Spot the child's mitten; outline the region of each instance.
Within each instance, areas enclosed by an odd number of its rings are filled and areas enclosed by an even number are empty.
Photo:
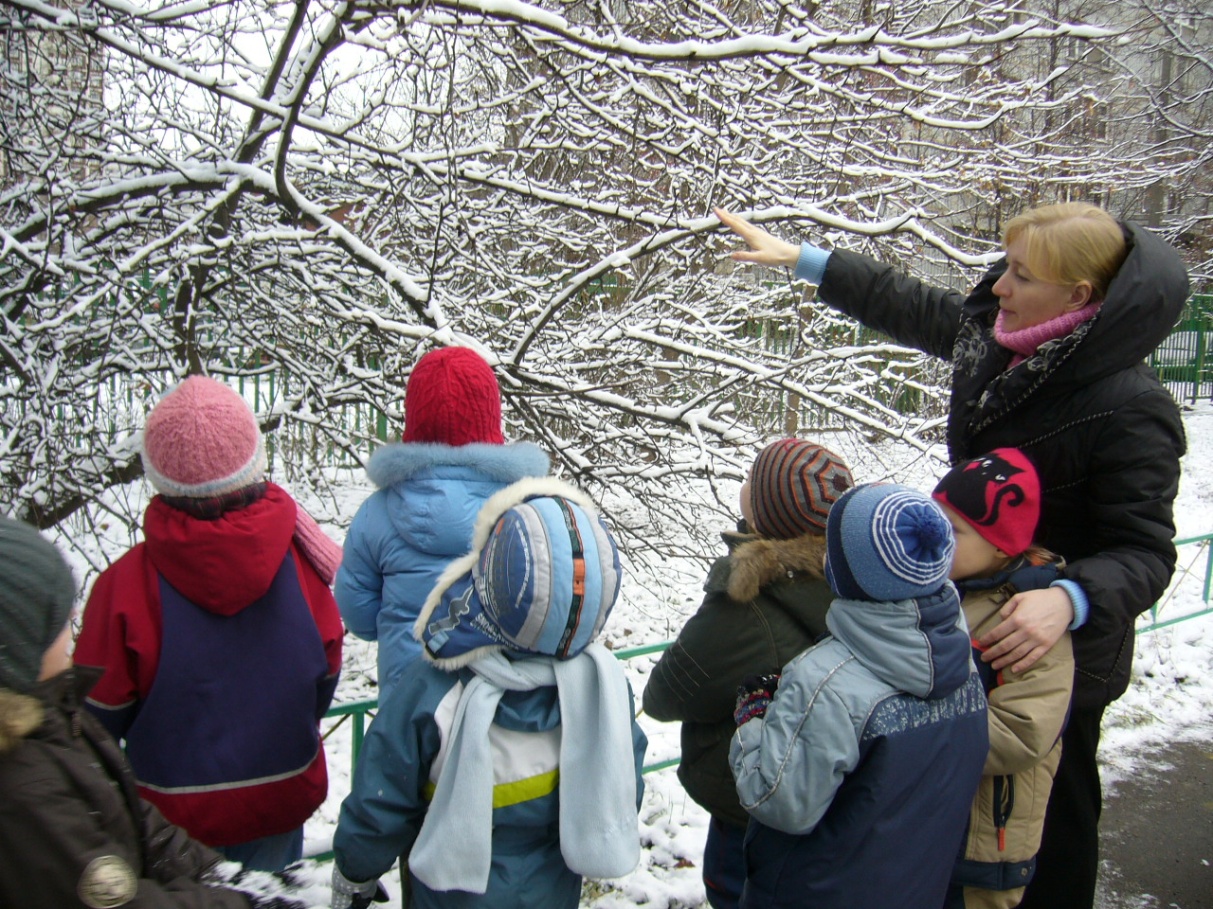
[[[738,687],[734,716],[735,723],[740,726],[752,719],[763,717],[779,685],[780,673],[768,673],[763,675],[746,677]]]
[[[350,881],[342,874],[334,863],[332,876],[330,909],[366,909],[372,901],[377,902],[387,901],[388,896],[378,880],[359,882]]]

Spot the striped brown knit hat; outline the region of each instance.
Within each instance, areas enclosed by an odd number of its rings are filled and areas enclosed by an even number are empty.
[[[789,539],[808,534],[824,534],[829,508],[846,490],[854,485],[850,470],[838,456],[823,447],[807,441],[788,438],[771,443],[759,453],[751,469],[749,483],[754,532],[762,536],[779,539]]]

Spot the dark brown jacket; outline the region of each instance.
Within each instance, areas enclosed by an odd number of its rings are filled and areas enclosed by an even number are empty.
[[[155,808],[139,799],[124,755],[98,722],[82,709],[83,697],[99,676],[98,672],[76,669],[42,682],[28,696],[0,687],[0,906],[27,909],[249,909],[251,903],[242,893],[201,883],[199,879],[221,857],[166,821]]]
[[[825,615],[834,597],[823,577],[824,537],[811,535],[784,541],[730,533],[724,535],[731,554],[714,562],[704,586],[706,595],[701,605],[654,668],[643,693],[644,711],[659,721],[681,721],[681,759],[677,775],[690,796],[714,816],[736,826],[745,826],[749,817],[740,805],[728,758],[730,741],[735,730],[733,716],[737,686],[746,676],[778,671],[826,632]]]

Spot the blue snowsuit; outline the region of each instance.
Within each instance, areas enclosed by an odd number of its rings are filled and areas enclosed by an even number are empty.
[[[451,560],[469,551],[474,521],[484,502],[500,489],[522,478],[547,476],[549,461],[541,449],[532,443],[520,442],[506,445],[472,444],[455,447],[434,443],[396,443],[377,450],[368,463],[368,475],[378,488],[360,507],[345,539],[343,560],[335,582],[334,595],[346,627],[359,638],[378,642],[378,663],[381,698],[385,698],[407,665],[420,655],[420,644],[413,638],[413,626],[420,609],[440,573]]]
[[[559,834],[559,763],[561,718],[556,686],[504,692],[490,730],[494,761],[492,860],[486,892],[432,891],[410,874],[411,909],[533,909],[539,907],[575,909],[580,900],[581,877],[568,868],[562,855]],[[343,804],[333,845],[338,869],[348,880],[367,881],[383,875],[398,857],[410,851],[421,828],[440,768],[447,756],[444,746],[463,687],[474,677],[470,668],[446,672],[419,658],[406,669],[370,727],[356,772],[353,789]],[[641,771],[647,739],[633,719],[631,733],[635,761],[637,806],[643,793]]]

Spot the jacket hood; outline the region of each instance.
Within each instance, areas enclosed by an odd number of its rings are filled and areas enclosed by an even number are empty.
[[[1141,363],[1161,344],[1174,328],[1188,299],[1189,283],[1187,271],[1176,250],[1153,233],[1133,223],[1123,225],[1129,249],[1126,259],[1109,287],[1108,293],[1086,339],[1072,358],[1059,368],[1059,377],[1075,384],[1086,385],[1104,376]]]
[[[730,547],[729,568],[726,590],[730,599],[742,603],[752,600],[765,588],[777,581],[801,579],[824,580],[823,562],[825,551],[825,537],[816,535],[806,535],[786,540],[774,539],[745,534],[726,533],[722,535]],[[794,606],[796,597],[791,597],[790,604]],[[766,591],[774,595],[778,591]]]
[[[1152,232],[1132,222],[1121,223],[1128,247],[1126,258],[1109,287],[1107,295],[1084,340],[1057,370],[1054,381],[1069,384],[1086,385],[1098,379],[1136,365],[1146,360],[1174,329],[1189,296],[1189,279],[1185,265],[1174,248]],[[992,318],[999,306],[991,287],[1006,268],[1005,258],[992,268],[966,304],[966,313],[971,316]]]
[[[215,520],[198,519],[169,505],[159,495],[152,499],[145,516],[144,530],[148,555],[154,567],[185,598],[208,611],[223,615],[234,615],[266,594],[289,549],[296,525],[297,505],[279,485],[269,483],[264,497],[246,507],[227,512]]]
[[[475,443],[461,446],[451,446],[435,443],[394,443],[377,449],[370,458],[367,468],[368,476],[377,487],[383,489],[413,478],[423,471],[444,467],[460,467],[473,469],[481,476],[491,481],[507,484],[529,477],[547,475],[549,467],[549,458],[536,444],[528,442],[518,442],[504,445]]]
[[[451,561],[439,576],[421,608],[413,626],[413,637],[424,646],[422,653],[427,661],[446,671],[452,671],[468,665],[484,654],[511,649],[505,636],[484,614],[482,602],[472,580],[472,573],[499,520],[507,511],[534,496],[558,496],[570,500],[592,517],[598,516],[597,507],[584,492],[556,478],[534,477],[521,480],[499,490],[484,503],[475,520],[469,550],[462,556]],[[445,608],[439,615],[455,620],[430,625],[430,618],[441,607]],[[460,595],[453,594],[456,587],[460,587]]]
[[[949,582],[938,592],[926,597],[896,601],[865,601],[836,598],[825,618],[829,631],[850,649],[864,666],[888,684],[921,698],[934,699],[946,697],[966,682],[973,668],[969,634],[955,587]]]

